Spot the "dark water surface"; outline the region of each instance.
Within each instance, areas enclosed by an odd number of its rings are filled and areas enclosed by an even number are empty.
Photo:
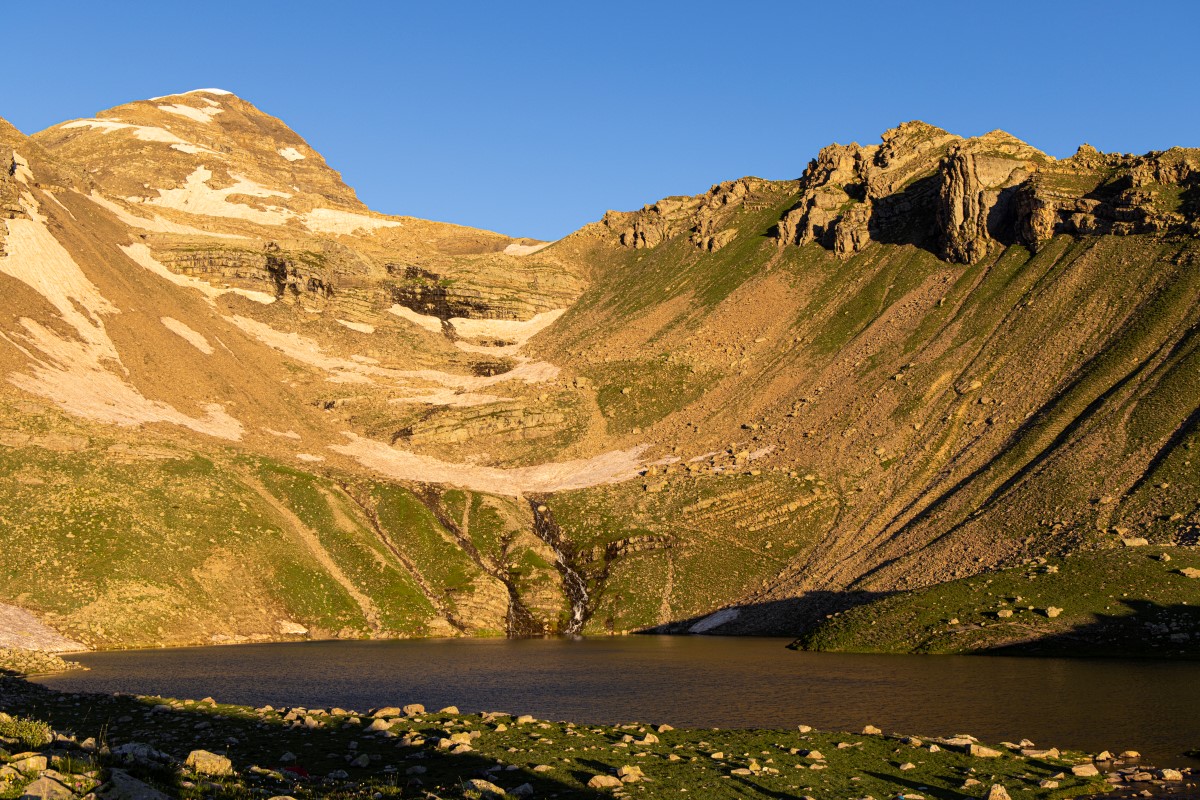
[[[43,678],[38,682],[63,691],[125,692],[187,698],[214,697],[223,702],[254,705],[366,708],[418,702],[432,709],[455,704],[465,713],[493,710],[587,723],[646,722],[695,727],[791,727],[801,723],[824,729],[859,731],[868,723],[890,731],[929,735],[971,734],[988,741],[1031,739],[1039,745],[1097,751],[1135,749],[1158,764],[1188,764],[1181,752],[1200,747],[1200,662],[797,653],[785,649],[786,639],[638,636],[581,640],[440,640],[274,644],[94,653],[76,657],[92,671]]]

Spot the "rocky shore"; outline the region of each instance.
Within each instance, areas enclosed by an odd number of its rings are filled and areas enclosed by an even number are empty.
[[[246,707],[216,702],[141,696],[61,693],[10,675],[0,681],[0,798],[159,800],[163,798],[332,797],[392,798],[603,797],[653,798],[686,795],[698,798],[902,798],[906,800],[969,797],[991,800],[1053,799],[1117,791],[1128,796],[1195,793],[1197,780],[1190,770],[1154,769],[1138,763],[1137,753],[1088,755],[1023,742],[985,745],[967,735],[919,737],[888,733],[870,726],[857,734],[814,731],[804,724],[790,730],[676,730],[665,724],[581,725],[497,712],[464,714],[454,707],[433,711],[416,704],[370,710]]]

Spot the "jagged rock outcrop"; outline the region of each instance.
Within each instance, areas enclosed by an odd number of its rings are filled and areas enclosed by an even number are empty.
[[[608,211],[602,219],[602,225],[615,235],[621,246],[637,249],[652,248],[667,240],[684,233],[690,234],[690,242],[701,250],[712,252],[720,249],[736,238],[736,230],[725,226],[734,209],[756,202],[756,194],[760,194],[770,183],[751,176],[714,185],[706,194],[692,197],[668,197],[634,212]]]
[[[937,226],[940,237],[940,256],[946,260],[963,263],[975,263],[985,257],[992,241],[1011,242],[1014,229],[1012,222],[1016,190],[1031,174],[1032,164],[1007,156],[975,154],[962,146],[956,146],[940,166],[941,183],[937,213]]]
[[[799,201],[779,222],[779,238],[786,243],[801,245],[810,242],[817,242],[844,257],[859,251],[873,240],[887,241],[919,238],[927,234],[938,187],[929,180],[921,181],[951,144],[962,139],[933,126],[914,121],[885,132],[881,145],[828,145],[807,167],[801,179],[802,192]],[[911,231],[913,222],[925,222],[921,230]]]
[[[1023,184],[1016,198],[1015,219],[1019,240],[1034,248],[1056,234],[1086,235],[1173,232],[1196,234],[1200,226],[1200,150],[1179,148],[1137,156],[1100,153],[1088,145],[1083,145],[1072,158],[1055,163]]]
[[[1000,131],[965,140],[922,122],[908,122],[885,133],[880,146],[829,145],[811,162],[802,179],[801,200],[780,220],[779,235],[782,242],[796,244],[816,242],[845,257],[855,254],[874,241],[935,246],[945,259],[968,263],[978,261],[987,251],[989,242],[1013,229],[1007,213],[1017,186],[1045,156],[1018,140]]]
[[[922,245],[952,263],[977,263],[995,245],[1022,243],[1034,248],[1057,233],[1080,235],[1107,233],[1120,235],[1196,229],[1197,151],[1178,149],[1136,157],[1101,154],[1086,145],[1072,158],[1059,162],[1000,130],[966,140],[920,122],[909,122],[885,133],[881,145],[829,145],[804,171],[800,200],[780,220],[777,232],[782,243],[799,245],[815,242],[847,258],[873,242]]]

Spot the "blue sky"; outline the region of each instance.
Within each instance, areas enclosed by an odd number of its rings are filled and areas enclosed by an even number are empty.
[[[1105,151],[1140,152],[1177,145],[1200,146],[1200,4],[1193,2],[849,2],[818,4],[802,2],[478,2],[196,2],[123,0],[119,3],[69,2],[21,3],[4,9],[6,79],[0,87],[0,114],[27,133],[129,101],[201,87],[228,88],[289,124],[325,156],[371,208],[460,223],[517,235],[554,239],[614,209],[633,209],[666,195],[699,193],[719,181],[751,174],[774,179],[796,178],[821,146],[833,141],[870,143],[901,120],[920,119],[967,136],[1002,128],[1055,156],[1066,156],[1085,140]]]

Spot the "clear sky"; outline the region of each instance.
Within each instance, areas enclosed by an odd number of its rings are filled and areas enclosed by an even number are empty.
[[[389,2],[249,0],[79,2],[59,0],[7,4],[2,14],[5,79],[0,85],[0,114],[27,133],[132,100],[203,87],[227,88],[291,125],[377,210],[460,223],[520,236],[555,239],[613,209],[633,209],[666,195],[702,193],[713,183],[750,174],[777,179],[797,177],[819,148],[830,141],[876,143],[880,132],[907,119],[920,119],[966,136],[1001,128],[1060,158],[1085,140],[1105,151],[1140,152],[1177,145],[1200,146],[1200,2],[1017,1],[990,2],[706,2],[576,2]]]

